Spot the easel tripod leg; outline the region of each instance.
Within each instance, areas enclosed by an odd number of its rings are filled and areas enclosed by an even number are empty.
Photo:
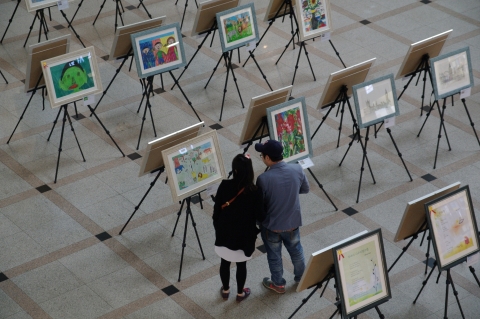
[[[451,276],[450,269],[448,269],[447,272],[447,295],[448,293],[448,282],[452,285],[452,289],[458,305],[459,309],[461,313],[462,318],[465,319],[465,318],[462,307],[461,306],[460,301],[458,297],[458,292],[455,287],[453,280]],[[445,319],[447,313],[445,308],[445,310]]]
[[[73,124],[71,120],[70,116],[68,112],[67,107],[65,107],[64,112],[66,113],[67,117],[68,120],[71,128],[71,130],[75,138],[76,142],[78,146],[84,162],[86,161],[84,155],[77,137],[74,129]]]
[[[327,193],[324,189],[323,185],[321,184],[313,173],[310,168],[307,168],[307,169],[310,173],[316,182],[317,184],[323,192],[330,202],[337,212],[338,209],[331,199]]]
[[[173,237],[175,233],[181,213],[183,209],[184,204],[186,200],[184,198],[181,203],[180,209],[179,210],[177,214],[177,217],[175,225],[173,230],[172,233],[171,237]]]
[[[191,102],[188,98],[187,96],[180,85],[178,79],[176,78],[175,77],[171,71],[169,71],[170,76],[171,76],[175,83],[178,87],[184,98],[186,99],[187,103],[190,107],[199,121],[200,122],[202,121],[198,114],[194,108]],[[163,80],[162,82],[162,87],[163,85]]]
[[[235,75],[234,70],[232,66],[232,61],[233,51],[230,51],[230,53],[228,56],[228,66],[226,67],[230,67],[230,68],[233,78],[238,94],[242,105],[242,108],[244,108],[244,105],[242,97],[237,83],[237,79]]]
[[[47,141],[49,141],[55,127],[58,119],[60,115],[62,108],[63,107],[60,107],[56,117],[54,121],[53,120],[53,125],[51,129],[50,133],[47,139]]]
[[[67,116],[66,109],[66,105],[65,105],[60,108],[61,109],[59,110],[64,109],[64,113],[62,125],[61,135],[59,147],[58,152],[58,156],[57,160],[55,176],[54,183],[56,183],[57,179],[59,165],[60,157],[62,150],[63,139],[65,124]],[[58,115],[57,116],[58,118]],[[53,131],[53,128],[52,129]]]
[[[98,117],[95,112],[91,107],[92,106],[88,105],[87,106],[91,112],[95,117],[106,133],[110,138],[117,148],[121,153],[124,158],[125,156],[125,155],[121,149],[111,135],[109,131],[104,125],[100,119]]]
[[[466,105],[465,98],[462,98],[461,100],[465,109],[466,112],[471,126],[473,130],[477,140],[477,141],[480,146],[480,141],[475,128],[474,125],[475,125],[472,120],[469,112]]]
[[[17,0],[17,3],[11,17],[2,37],[0,41],[0,45],[2,43],[9,28],[12,22],[16,12],[19,6],[21,0]]]
[[[480,282],[476,274],[475,273],[475,269],[471,266],[469,266],[469,269],[478,285],[480,288]]]
[[[293,318],[296,313],[303,307],[314,294],[321,286],[322,285],[317,285],[312,291],[306,298],[302,299],[302,303],[301,304],[288,318],[289,319]]]
[[[413,304],[415,304],[417,300],[425,286],[432,274],[436,266],[436,264],[437,262],[435,261],[426,279],[422,282],[422,286],[415,299],[413,302]]]
[[[222,59],[225,59],[225,54],[227,53],[223,53],[221,57],[220,55],[220,58],[217,63],[212,72],[212,73],[205,86],[204,89],[206,89],[209,83],[216,71]]]
[[[181,280],[181,275],[183,263],[184,252],[186,245],[186,239],[188,223],[189,215],[188,211],[190,204],[190,198],[186,198],[187,204],[187,209],[185,222],[183,240],[182,245],[182,249],[180,265],[179,272],[178,282],[182,281]]]

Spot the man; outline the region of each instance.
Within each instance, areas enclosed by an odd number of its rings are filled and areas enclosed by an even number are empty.
[[[258,142],[255,146],[255,150],[261,153],[262,160],[269,169],[257,178],[257,184],[264,191],[264,201],[266,217],[261,226],[261,233],[267,253],[267,257],[272,278],[263,278],[263,286],[278,293],[285,293],[285,287],[286,281],[283,277],[283,268],[281,250],[283,244],[289,253],[294,267],[295,282],[299,282],[305,269],[303,249],[300,240],[299,228],[302,224],[299,198],[299,194],[309,193],[309,184],[301,166],[297,164],[288,164],[283,161],[283,146],[279,141],[269,140],[262,144]]]

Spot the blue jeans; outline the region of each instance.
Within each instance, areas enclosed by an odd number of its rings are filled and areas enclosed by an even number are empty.
[[[286,284],[286,281],[283,277],[282,248],[282,241],[289,254],[294,268],[295,281],[299,282],[305,269],[305,264],[303,250],[300,240],[300,236],[299,227],[295,230],[281,233],[273,232],[262,226],[261,234],[267,253],[267,258],[271,275],[272,282],[277,286],[282,286]]]

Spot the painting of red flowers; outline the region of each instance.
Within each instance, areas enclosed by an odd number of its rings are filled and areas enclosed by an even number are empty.
[[[269,128],[270,138],[281,142],[283,146],[283,158],[288,162],[300,160],[311,155],[311,146],[306,107],[304,98],[297,98],[267,109],[267,117],[269,124]]]

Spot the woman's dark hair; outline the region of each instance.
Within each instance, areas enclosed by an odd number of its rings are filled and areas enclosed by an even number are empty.
[[[253,182],[254,178],[254,173],[251,159],[242,154],[237,154],[232,161],[233,180],[236,181],[238,190],[245,188],[245,192],[253,191],[257,189],[257,188]]]

